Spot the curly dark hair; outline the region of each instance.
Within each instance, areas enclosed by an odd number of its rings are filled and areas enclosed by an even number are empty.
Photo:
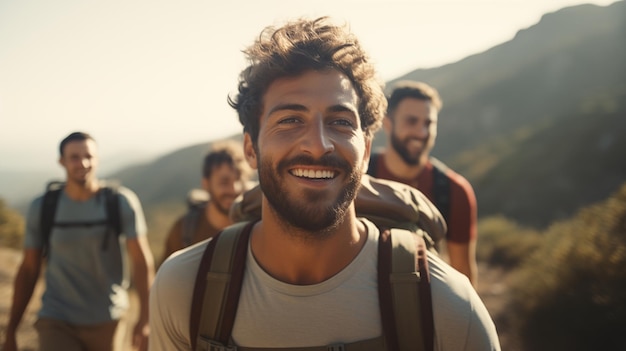
[[[280,78],[295,77],[312,70],[319,71],[334,69],[346,75],[351,82],[357,94],[359,101],[358,111],[360,116],[362,128],[367,138],[371,138],[380,125],[386,110],[387,102],[383,92],[383,85],[377,78],[375,69],[368,56],[359,43],[355,35],[348,31],[346,27],[331,24],[328,17],[322,17],[313,20],[301,19],[288,23],[279,28],[272,26],[266,27],[251,47],[244,51],[249,63],[248,67],[241,72],[239,80],[238,93],[234,98],[229,96],[228,102],[237,112],[244,131],[250,134],[253,144],[257,145],[261,113],[263,109],[263,97],[271,83]]]

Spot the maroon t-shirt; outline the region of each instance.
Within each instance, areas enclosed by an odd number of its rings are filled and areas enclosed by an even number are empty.
[[[448,217],[446,220],[448,227],[447,236],[447,240],[458,243],[467,243],[477,237],[477,207],[475,194],[471,185],[464,177],[448,168],[445,174],[448,177],[450,186],[450,205]],[[422,171],[416,178],[410,179],[406,179],[393,175],[386,167],[383,154],[379,154],[376,166],[373,175],[378,178],[391,180],[403,183],[411,186],[419,190],[432,202],[436,205],[433,189],[434,189],[433,182],[434,177],[433,166],[429,160]]]

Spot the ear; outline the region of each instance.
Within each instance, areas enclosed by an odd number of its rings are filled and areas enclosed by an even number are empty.
[[[63,157],[59,157],[58,161],[59,165],[62,165],[60,166],[65,167],[64,161]]]
[[[246,160],[248,164],[251,168],[256,170],[258,167],[258,162],[256,153],[250,134],[246,132],[244,135],[244,152]]]

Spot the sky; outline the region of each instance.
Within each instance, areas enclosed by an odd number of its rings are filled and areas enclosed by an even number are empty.
[[[516,32],[536,24],[543,14],[581,3],[591,3],[606,6],[615,0],[498,0],[484,1],[462,0],[319,0],[315,1],[277,0],[249,1],[183,0],[179,1],[137,0],[81,1],[75,0],[0,0],[0,170],[39,170],[57,167],[58,142],[69,133],[79,130],[92,134],[98,142],[102,162],[110,166],[165,154],[179,148],[222,138],[241,132],[241,127],[234,112],[225,101],[236,90],[238,74],[247,65],[241,51],[251,44],[265,26],[279,25],[288,19],[329,15],[335,22],[348,24],[371,56],[383,81],[387,81],[419,68],[430,68],[452,63],[512,39]]]

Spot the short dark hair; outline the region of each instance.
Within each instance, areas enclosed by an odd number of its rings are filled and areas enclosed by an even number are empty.
[[[430,101],[435,108],[440,111],[442,107],[442,101],[437,90],[431,86],[423,82],[411,81],[400,81],[394,85],[394,88],[388,100],[387,111],[387,116],[391,117],[402,100],[408,98],[412,98],[426,101]]]
[[[223,164],[227,164],[229,165],[239,172],[242,178],[248,178],[251,172],[244,157],[243,151],[243,147],[234,142],[228,141],[223,141],[221,142],[217,142],[212,145],[212,149],[206,155],[203,162],[202,175],[205,178],[210,178],[212,173],[215,168]]]
[[[228,97],[229,104],[237,111],[245,132],[249,133],[253,144],[257,144],[261,114],[263,109],[262,102],[263,97],[271,83],[280,78],[298,76],[310,70],[321,71],[334,69],[346,75],[351,82],[358,96],[358,107],[362,128],[368,138],[372,137],[375,131],[380,127],[386,108],[386,99],[372,63],[355,36],[343,26],[331,25],[327,16],[312,20],[301,19],[290,22],[279,28],[272,26],[266,27],[252,46],[244,51],[250,65],[240,73],[238,92],[235,98]]]
[[[83,132],[73,132],[66,137],[62,140],[59,146],[59,153],[61,157],[63,157],[65,145],[71,142],[78,141],[91,140],[95,141],[95,140],[90,134]]]

